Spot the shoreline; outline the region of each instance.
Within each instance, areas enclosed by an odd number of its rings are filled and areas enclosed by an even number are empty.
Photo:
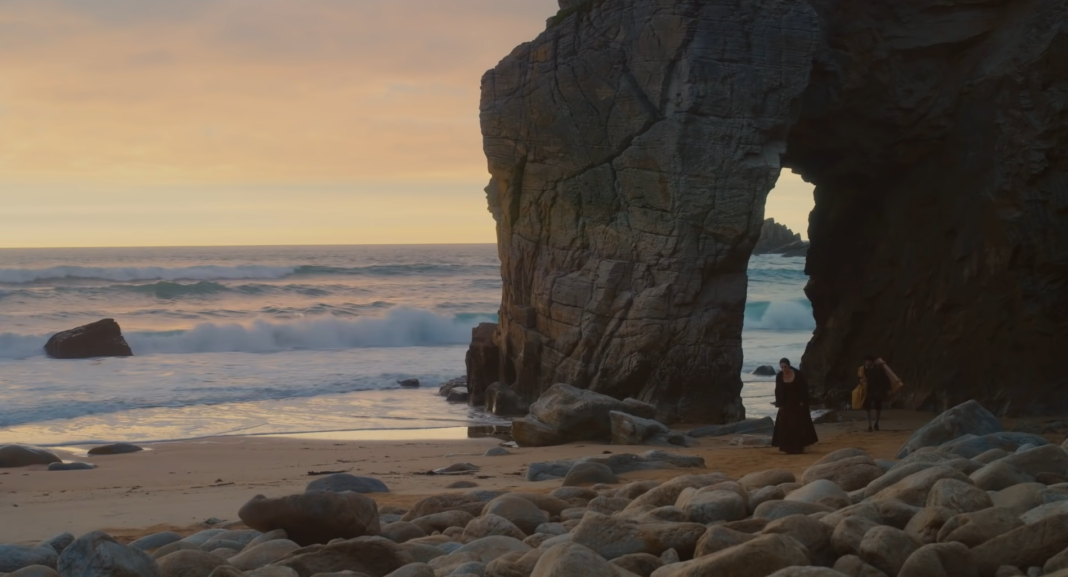
[[[803,455],[786,455],[771,447],[730,447],[731,436],[702,438],[695,447],[624,446],[585,442],[549,447],[511,448],[509,456],[485,457],[482,453],[503,443],[496,437],[445,439],[353,440],[266,435],[211,437],[193,440],[144,443],[148,451],[123,455],[72,457],[76,446],[53,450],[64,460],[78,459],[99,465],[97,469],[77,471],[46,471],[43,465],[0,470],[0,505],[6,521],[0,529],[0,543],[39,541],[66,530],[77,535],[100,528],[123,540],[162,530],[197,531],[208,518],[239,522],[237,510],[257,493],[273,497],[302,492],[307,483],[319,477],[307,473],[327,470],[379,478],[392,492],[369,494],[380,506],[407,507],[425,496],[466,490],[447,488],[455,481],[472,481],[481,489],[514,490],[546,493],[560,486],[560,480],[527,482],[524,471],[530,463],[611,453],[642,453],[655,449],[704,457],[707,471],[718,471],[735,476],[762,469],[785,468],[799,474],[815,461],[838,448],[853,447],[864,449],[877,458],[893,458],[901,444],[917,429],[936,415],[906,411],[886,411],[883,418],[883,432],[867,434],[863,413],[846,410],[840,423],[816,425],[821,440]],[[699,469],[667,469],[623,474],[622,482],[645,479],[662,479],[703,471]],[[481,469],[470,475],[427,475],[428,470],[463,462],[473,463]]]

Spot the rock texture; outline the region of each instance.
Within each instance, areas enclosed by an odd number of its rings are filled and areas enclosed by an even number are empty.
[[[47,354],[53,358],[68,359],[73,359],[112,356],[133,356],[132,351],[122,335],[118,323],[112,319],[102,319],[102,320],[55,334],[47,341],[44,347]]]
[[[491,179],[486,192],[497,226],[504,284],[499,324],[492,337],[499,350],[496,379],[532,400],[556,381],[653,403],[662,422],[677,418],[729,422],[743,416],[738,396],[746,263],[762,228],[764,199],[783,166],[816,185],[807,268],[816,329],[802,362],[811,384],[845,401],[860,358],[875,351],[889,360],[908,387],[900,398],[909,408],[943,409],[973,397],[998,413],[1059,409],[1059,346],[1068,324],[1066,265],[1068,252],[1068,5],[1061,1],[950,0],[772,0],[756,3],[649,0],[571,0],[540,37],[517,48],[483,78],[481,120]]]
[[[482,78],[481,122],[492,181],[487,189],[490,210],[496,220],[504,286],[499,325],[493,339],[500,349],[499,380],[531,400],[559,381],[622,398],[629,396],[658,405],[658,420],[736,421],[744,416],[740,398],[741,342],[748,260],[763,223],[763,202],[779,174],[787,133],[798,112],[818,42],[818,22],[813,9],[803,0],[775,0],[753,3],[594,0],[568,7],[535,41],[520,46]]]
[[[785,256],[807,256],[808,243],[802,240],[800,234],[794,232],[784,225],[776,222],[772,217],[765,220],[762,226],[760,236],[753,250],[753,254],[779,254]]]

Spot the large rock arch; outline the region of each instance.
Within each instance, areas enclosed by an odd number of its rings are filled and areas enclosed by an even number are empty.
[[[913,387],[908,401],[914,405],[972,397],[1022,404],[1064,382],[1055,369],[1068,320],[1065,315],[1068,182],[1065,157],[1068,50],[1064,0],[990,1],[912,0],[897,2],[826,0],[588,0],[566,2],[541,36],[517,48],[483,78],[481,119],[491,179],[486,195],[497,225],[504,284],[492,374],[472,378],[473,398],[492,380],[501,380],[531,399],[557,381],[655,403],[662,419],[727,421],[742,416],[739,378],[747,261],[760,231],[764,202],[782,166],[792,167],[816,184],[817,205],[810,224],[809,288],[818,328],[802,363],[817,382],[831,389],[849,387],[858,357],[871,350],[886,354]],[[1019,373],[1030,379],[1025,386],[1008,386]]]

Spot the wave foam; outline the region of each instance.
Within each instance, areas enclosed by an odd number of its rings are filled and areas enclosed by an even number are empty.
[[[790,300],[786,301],[760,301],[747,303],[745,314],[744,329],[749,330],[815,330],[815,325],[811,305],[807,300]]]

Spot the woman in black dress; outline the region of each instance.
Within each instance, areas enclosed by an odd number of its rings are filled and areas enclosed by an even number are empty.
[[[775,397],[778,410],[772,441],[772,445],[789,454],[801,454],[804,448],[817,442],[818,440],[809,409],[809,395],[807,381],[801,372],[790,365],[790,361],[784,358],[780,360],[780,371],[776,378]]]

